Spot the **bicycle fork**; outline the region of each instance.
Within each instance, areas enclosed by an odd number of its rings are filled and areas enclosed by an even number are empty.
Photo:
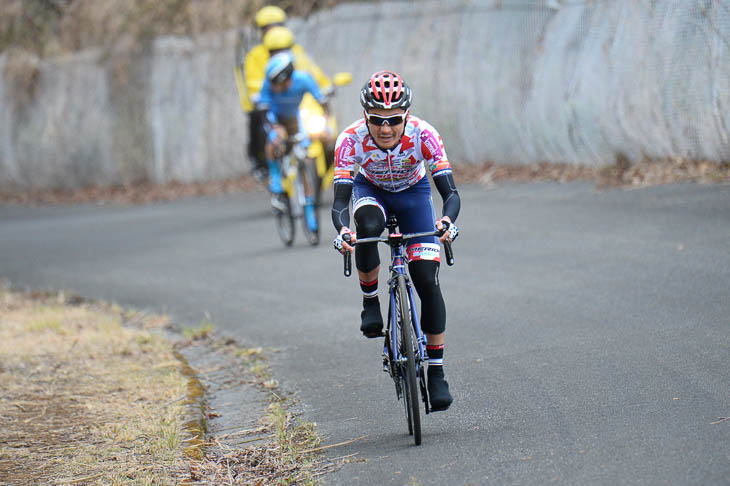
[[[390,324],[397,322],[397,310],[395,299],[397,283],[395,274],[388,282],[390,299],[388,325],[385,335],[383,354],[383,370],[395,380],[398,400],[402,398],[402,392],[396,371],[399,365],[406,361],[398,348],[398,328]],[[411,325],[417,346],[415,357],[416,374],[424,403],[427,415],[430,411],[427,389],[425,385],[425,368],[429,358],[425,352],[426,338],[421,329],[418,313],[415,307],[415,297],[413,289],[410,284],[408,276],[403,273],[405,277],[408,294],[408,301],[400,305],[408,305],[411,318]],[[405,270],[402,265],[400,271]]]
[[[428,362],[428,356],[425,350],[427,342],[425,335],[422,332],[418,313],[415,307],[415,299],[413,289],[411,285],[407,285],[409,303],[411,307],[411,314],[412,328],[417,345],[417,351],[415,354],[416,375],[419,382],[419,386],[424,404],[426,414],[430,413],[430,406],[426,384],[426,366]]]

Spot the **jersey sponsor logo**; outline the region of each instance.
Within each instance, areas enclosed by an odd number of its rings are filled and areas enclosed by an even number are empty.
[[[348,182],[353,180],[352,172],[347,169],[334,169],[334,182]]]
[[[445,159],[441,159],[443,160],[435,161],[430,165],[430,169],[432,174],[435,175],[439,172],[446,170],[450,170],[451,168],[449,162]]]
[[[351,173],[353,166],[351,158],[355,153],[355,147],[356,143],[355,140],[349,137],[345,137],[336,149],[335,178],[336,180],[338,176],[343,177],[352,178]]]
[[[410,245],[407,248],[408,261],[425,260],[436,261],[440,262],[440,248],[439,244],[433,243],[420,243],[416,244]]]
[[[440,161],[443,157],[443,152],[439,143],[433,134],[427,131],[423,131],[420,136],[421,141],[428,151],[431,156],[435,161]]]

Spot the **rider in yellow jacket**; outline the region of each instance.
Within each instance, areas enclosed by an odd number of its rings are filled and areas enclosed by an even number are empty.
[[[264,79],[266,66],[271,56],[283,50],[288,50],[293,54],[295,62],[295,69],[310,73],[322,91],[326,92],[332,85],[331,81],[322,71],[306,54],[301,46],[295,43],[294,35],[284,24],[286,20],[286,14],[281,8],[274,6],[266,6],[259,10],[255,17],[255,21],[260,30],[262,38],[262,43],[255,46],[246,54],[243,65],[237,65],[234,70],[239,97],[243,111],[249,114],[249,155],[255,163],[254,173],[263,177],[265,169],[265,159],[263,152],[266,138],[263,128],[263,116],[261,111],[256,109],[256,104]]]

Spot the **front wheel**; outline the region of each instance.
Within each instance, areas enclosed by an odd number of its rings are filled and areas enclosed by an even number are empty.
[[[276,210],[275,219],[278,233],[283,243],[287,246],[292,246],[295,236],[295,223],[291,208],[291,203],[289,197],[285,194],[278,196],[283,208]]]
[[[399,275],[397,281],[397,295],[396,302],[398,314],[398,333],[400,338],[399,347],[401,358],[405,358],[400,367],[401,377],[403,381],[404,399],[409,428],[409,432],[414,436],[415,445],[421,445],[421,432],[420,413],[414,351],[416,344],[411,326],[410,309],[406,284],[405,276]]]

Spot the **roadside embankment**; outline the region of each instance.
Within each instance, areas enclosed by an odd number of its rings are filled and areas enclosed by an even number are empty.
[[[31,295],[2,291],[0,297],[0,383],[4,391],[0,404],[1,477],[10,484],[122,484],[130,481],[139,484],[178,484],[187,474],[185,455],[188,436],[184,428],[187,381],[168,341],[154,331],[167,325],[164,318],[125,311],[115,306],[86,303],[81,299],[57,295]]]
[[[598,168],[564,164],[543,163],[526,165],[502,165],[489,163],[475,166],[455,167],[454,176],[458,184],[476,184],[489,188],[506,183],[551,182],[565,183],[578,180],[595,182],[597,189],[626,188],[635,188],[674,183],[730,184],[730,163],[718,163],[707,161],[694,161],[680,158],[659,160],[645,160],[633,165],[623,158],[618,158],[616,163]],[[140,204],[204,196],[218,196],[227,194],[249,192],[265,192],[266,186],[251,175],[247,175],[216,182],[152,184],[146,183],[106,187],[92,186],[74,190],[48,189],[22,190],[0,190],[0,203],[24,205],[60,205],[90,203],[103,204]]]
[[[320,462],[315,454],[320,442],[312,424],[300,421],[289,409],[295,399],[279,390],[277,382],[269,374],[264,349],[242,347],[232,340],[214,337],[210,322],[175,335],[167,317],[126,309],[61,293],[20,293],[0,288],[0,421],[0,483],[16,485],[55,484],[158,484],[312,484],[315,477],[337,466],[330,461]]]

